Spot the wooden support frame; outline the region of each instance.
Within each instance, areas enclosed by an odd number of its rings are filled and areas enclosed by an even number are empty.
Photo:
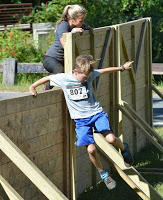
[[[0,175],[0,193],[3,199],[8,200],[14,200],[12,199],[17,200],[23,200],[23,198],[12,188],[14,187],[10,187],[12,186]]]
[[[127,103],[123,101],[122,105],[121,106],[125,107],[136,120],[142,124],[143,128],[144,128],[148,131],[154,136],[152,137],[155,137],[161,145],[163,145],[163,141],[162,137],[159,136],[149,125],[142,117],[137,114],[135,110],[130,107]]]
[[[132,121],[132,123],[140,129],[141,132],[142,130],[142,132],[151,142],[152,143],[162,152],[163,152],[163,147],[155,140],[154,139],[144,128],[140,123],[141,122],[136,121],[133,116],[126,111],[121,105],[118,105],[118,109],[126,116],[127,116],[128,119]]]
[[[66,117],[68,120],[69,121],[69,125],[67,127],[67,132],[69,135],[69,147],[67,146],[69,154],[70,172],[71,175],[70,180],[70,199],[75,200],[76,200],[77,196],[76,191],[76,183],[75,185],[76,179],[76,148],[74,142],[75,144],[75,138],[73,122],[70,118],[68,111],[66,113]],[[65,46],[64,50],[66,55],[67,55],[65,61],[65,72],[69,72],[73,70],[73,67],[75,63],[75,49],[74,34],[70,33],[68,33],[63,35],[63,38],[65,42]]]
[[[151,87],[154,92],[161,98],[163,99],[163,95],[153,84]]]
[[[20,170],[32,181],[45,196],[49,199],[62,200],[60,199],[67,200],[68,200],[66,196],[46,177],[30,160],[11,140],[0,130],[0,148]]]

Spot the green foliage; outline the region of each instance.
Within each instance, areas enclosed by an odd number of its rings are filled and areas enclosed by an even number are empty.
[[[47,1],[47,3],[43,3],[39,6],[35,8],[30,16],[24,16],[21,20],[22,23],[26,22],[30,23],[31,22],[33,23],[50,22],[54,23],[60,19],[63,11],[64,7],[69,4],[81,4],[87,9],[87,13],[85,21],[87,24],[93,27],[99,27],[117,24],[126,22],[146,17],[152,17],[152,32],[153,58],[153,62],[163,62],[163,44],[161,35],[163,31],[163,1],[161,0],[130,0],[71,0],[62,0],[64,1],[56,0]]]
[[[1,41],[0,45],[1,53],[0,51],[1,62],[2,62],[4,58],[17,58],[19,62],[38,62],[42,61],[42,59],[43,55],[42,55],[41,51],[38,50],[34,44],[33,38],[32,35],[27,32],[23,32],[23,31],[12,28],[13,29],[7,30],[2,31],[4,32],[0,32],[0,41]]]
[[[38,7],[34,10],[33,10],[31,15],[29,16],[24,16],[24,17],[20,22],[24,21],[22,20],[27,20],[29,22],[40,23],[53,22],[53,23],[59,20],[61,17],[64,7],[69,4],[76,4],[80,2],[77,0],[66,0],[62,1],[58,0],[53,0],[45,3],[41,3],[41,6],[36,6]]]
[[[53,0],[46,3],[42,3],[41,6],[37,7],[36,12],[33,10],[32,16],[28,17],[28,22],[32,22],[36,23],[43,22],[52,22],[54,23],[59,20],[63,11],[64,7],[68,4],[82,4],[87,10],[86,23],[93,27],[99,27],[117,24],[126,22],[146,17],[152,17],[152,29],[153,35],[152,33],[153,55],[153,62],[163,62],[163,44],[161,35],[163,31],[163,1],[161,0],[130,0],[72,0],[65,0],[61,1],[57,0]]]

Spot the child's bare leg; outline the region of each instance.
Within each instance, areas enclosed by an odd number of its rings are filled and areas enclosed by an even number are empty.
[[[97,169],[98,171],[102,171],[103,169],[101,162],[98,156],[96,148],[94,144],[89,144],[91,145],[85,146],[87,147],[87,151],[90,159],[91,161]]]
[[[117,137],[115,137],[115,135],[111,132],[113,131],[106,131],[102,132],[102,133],[108,142],[114,146],[119,148],[123,151],[125,149],[124,145],[121,140]]]
[[[109,190],[110,188],[110,190],[115,188],[116,186],[116,182],[110,177],[109,172],[103,169],[101,162],[97,154],[97,152],[96,148],[94,144],[91,144],[87,146],[87,149],[89,156],[90,159],[99,172],[100,175],[106,185]]]
[[[114,136],[114,134],[110,131],[105,131],[102,133],[108,142],[109,143],[116,147],[120,148],[122,156],[123,156],[126,167],[129,167],[133,164],[134,160],[131,154],[127,143],[122,143],[122,142],[119,138]]]

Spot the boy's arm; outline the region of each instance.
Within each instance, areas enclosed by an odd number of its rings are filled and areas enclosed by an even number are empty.
[[[100,74],[109,73],[119,71],[123,71],[131,68],[131,64],[135,61],[129,61],[127,62],[123,65],[120,67],[112,67],[101,69],[99,70]]]
[[[29,90],[33,96],[36,96],[37,94],[36,87],[40,85],[49,81],[50,81],[49,77],[47,76],[45,77],[44,77],[40,79],[34,83],[30,86]]]

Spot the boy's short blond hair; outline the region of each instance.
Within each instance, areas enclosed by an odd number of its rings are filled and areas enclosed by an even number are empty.
[[[76,61],[74,69],[76,69],[79,73],[83,73],[86,74],[90,73],[94,70],[94,66],[95,62],[93,59],[93,56],[89,55],[80,55],[82,56],[78,56],[76,59]]]

